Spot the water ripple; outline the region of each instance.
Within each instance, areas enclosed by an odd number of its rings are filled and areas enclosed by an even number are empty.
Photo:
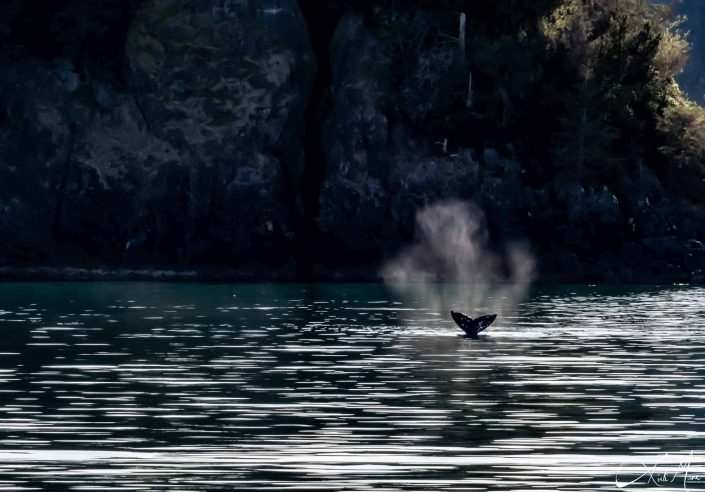
[[[536,289],[516,310],[504,313],[481,340],[467,340],[444,315],[377,285],[225,285],[94,283],[14,284],[0,284],[0,327],[4,340],[0,360],[0,489],[133,490],[582,490],[613,490],[620,477],[639,477],[642,463],[671,462],[674,470],[687,458],[691,477],[705,472],[705,324],[702,301],[705,289],[682,287],[658,288],[580,287]]]

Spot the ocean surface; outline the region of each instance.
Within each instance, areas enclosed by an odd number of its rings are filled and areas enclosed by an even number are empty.
[[[577,286],[535,287],[525,294],[508,288],[480,289],[460,285],[400,288],[374,284],[251,284],[217,285],[196,283],[0,283],[0,490],[304,490],[347,491],[450,490],[481,491],[705,490],[705,289],[685,286],[651,287]],[[477,340],[465,339],[446,312],[449,307],[473,315],[499,312],[498,320]]]

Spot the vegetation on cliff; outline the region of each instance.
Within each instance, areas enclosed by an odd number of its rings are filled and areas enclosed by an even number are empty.
[[[450,147],[507,148],[524,164],[533,182],[543,182],[557,175],[592,185],[613,185],[625,170],[644,165],[652,166],[673,194],[699,201],[705,200],[704,120],[705,110],[685,97],[674,80],[686,63],[690,46],[669,8],[639,0],[455,1],[418,1],[412,8],[409,2],[390,1],[367,10],[368,24],[386,40],[383,56],[394,59],[393,72],[386,74],[394,83],[387,104],[420,133],[448,139]],[[468,14],[464,33],[459,34],[460,12]]]

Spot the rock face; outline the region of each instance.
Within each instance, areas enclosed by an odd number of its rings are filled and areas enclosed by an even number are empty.
[[[397,22],[405,9],[378,16],[378,9],[345,8],[330,46],[330,76],[316,78],[316,62],[307,27],[296,0],[142,0],[127,27],[122,77],[111,76],[68,56],[27,56],[2,68],[0,80],[0,274],[10,268],[31,267],[120,270],[230,271],[257,277],[292,278],[298,253],[313,257],[314,271],[324,278],[376,277],[380,263],[413,239],[416,211],[440,200],[458,199],[476,203],[486,216],[493,247],[500,248],[519,237],[530,240],[544,278],[574,281],[700,281],[705,270],[705,209],[669,195],[655,171],[639,162],[627,163],[623,176],[606,186],[535,171],[542,163],[522,162],[510,145],[458,134],[467,131],[483,132],[480,124],[468,124],[467,90],[470,68],[455,42],[414,52],[411,69],[395,70],[399,46],[408,49],[406,28],[425,33],[422,15],[407,16],[405,24]],[[303,151],[322,148],[322,158]],[[492,110],[504,114],[508,102]],[[319,171],[322,164],[324,179],[319,191]]]
[[[177,265],[241,264],[252,260],[278,265],[286,262],[300,200],[295,188],[303,166],[301,139],[303,117],[315,66],[304,21],[295,0],[235,1],[151,0],[142,4],[128,30],[126,52],[128,71],[124,85],[89,74],[80,77],[71,60],[61,59],[51,62],[30,59],[2,72],[0,83],[6,114],[0,133],[0,236],[13,239],[0,244],[0,256],[4,264],[68,264],[84,266],[111,264]]]
[[[384,44],[364,26],[362,15],[348,14],[341,20],[332,43],[333,100],[331,113],[324,127],[324,147],[326,151],[326,178],[321,189],[319,225],[330,244],[343,244],[353,256],[366,256],[368,264],[380,258],[380,253],[391,252],[412,234],[414,215],[417,209],[438,199],[471,196],[477,185],[478,163],[474,161],[470,151],[462,149],[453,154],[441,150],[436,152],[426,142],[414,138],[405,125],[391,122],[383,109],[391,87],[385,75],[385,65],[394,62],[384,56]]]

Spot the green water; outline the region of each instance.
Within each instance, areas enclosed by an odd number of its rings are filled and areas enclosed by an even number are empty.
[[[534,288],[525,299],[515,290],[436,286],[429,292],[401,291],[374,284],[298,285],[264,284],[228,285],[138,283],[0,283],[0,488],[54,490],[611,490],[643,474],[643,462],[670,478],[658,490],[705,489],[694,477],[705,472],[705,289],[688,287],[572,287]],[[476,315],[494,309],[501,316],[479,340],[463,339],[445,311],[451,307],[466,312],[471,306]],[[688,484],[676,466],[691,453]],[[647,488],[644,476],[628,488]]]

